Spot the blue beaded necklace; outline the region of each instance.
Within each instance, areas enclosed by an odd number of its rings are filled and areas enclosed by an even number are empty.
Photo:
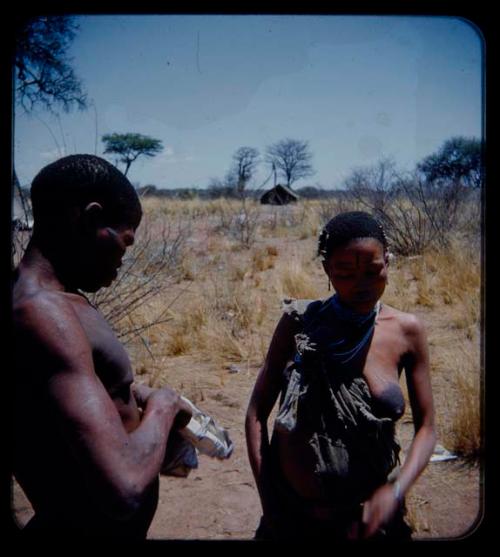
[[[329,357],[338,363],[344,365],[350,362],[365,346],[371,338],[374,330],[377,317],[379,313],[381,304],[378,302],[370,313],[366,314],[360,314],[345,306],[340,300],[337,294],[330,298],[330,305],[334,315],[339,321],[344,322],[351,331],[351,339],[346,336],[337,338],[328,344],[327,351]],[[360,336],[359,340],[352,339],[352,332],[359,329]]]
[[[376,304],[372,311],[367,314],[360,314],[354,311],[341,302],[337,293],[323,303],[321,307],[306,325],[304,332],[309,340],[310,351],[295,354],[295,363],[307,363],[303,360],[315,359],[319,356],[325,358],[325,363],[333,364],[337,367],[349,364],[369,342],[373,334],[377,317],[381,306],[380,301]]]

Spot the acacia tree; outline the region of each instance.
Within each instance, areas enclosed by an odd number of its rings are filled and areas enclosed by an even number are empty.
[[[300,179],[314,175],[314,172],[311,162],[312,158],[308,142],[287,138],[266,148],[266,160],[277,172],[282,174],[288,187],[293,183]]]
[[[76,75],[71,65],[71,60],[68,55],[68,50],[76,35],[78,28],[74,18],[66,16],[35,17],[27,21],[20,29],[16,38],[15,65],[15,83],[16,101],[28,112],[32,111],[38,104],[52,113],[56,107],[68,111],[75,106],[81,109],[87,108],[87,97],[80,80]]]
[[[14,77],[14,87],[16,104],[22,107],[27,114],[41,108],[53,113],[60,107],[66,112],[75,107],[83,110],[88,107],[87,96],[79,79],[72,68],[68,50],[77,33],[78,27],[74,18],[66,16],[52,16],[48,17],[38,17],[22,20],[16,31],[16,41],[13,61]],[[13,172],[13,185],[19,195],[26,221],[29,213],[28,204],[19,182],[14,165]]]
[[[259,161],[259,151],[252,147],[240,147],[233,155],[233,165],[227,176],[227,181],[230,185],[234,185],[239,195],[242,195],[248,183],[254,174]]]
[[[417,165],[417,169],[424,175],[427,181],[435,183],[439,185],[457,184],[472,188],[479,188],[482,181],[482,148],[481,141],[475,138],[469,138],[458,136],[447,140],[437,152],[432,154],[425,158]]]
[[[124,175],[127,175],[129,169],[132,163],[140,156],[152,157],[163,150],[163,146],[161,140],[156,139],[137,133],[130,133],[122,134],[114,133],[112,134],[106,134],[102,136],[102,140],[105,144],[104,154],[114,154],[118,155],[117,160],[125,165]]]

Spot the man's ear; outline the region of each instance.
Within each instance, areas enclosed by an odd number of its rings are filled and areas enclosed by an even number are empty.
[[[81,214],[82,219],[84,228],[87,231],[95,231],[95,229],[102,225],[103,219],[103,208],[101,204],[97,202],[91,202],[86,205]]]

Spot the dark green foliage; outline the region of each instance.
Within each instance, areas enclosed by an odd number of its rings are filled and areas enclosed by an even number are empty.
[[[482,181],[482,146],[481,141],[475,138],[468,138],[459,136],[451,138],[445,142],[438,152],[430,155],[421,161],[417,166],[418,170],[423,173],[429,182],[436,182],[440,184],[452,183],[474,188],[479,188]]]
[[[17,103],[28,113],[32,112],[37,108],[42,108],[54,113],[59,107],[67,112],[75,106],[81,109],[87,109],[87,98],[80,81],[71,66],[67,52],[78,30],[73,18],[66,16],[53,16],[49,17],[36,17],[24,20],[17,30],[13,61],[15,97]],[[13,167],[12,180],[13,188],[17,191],[22,204],[25,222],[29,222],[31,218],[28,200],[23,194],[15,169]],[[14,237],[13,245],[16,256],[21,257],[25,246],[16,247],[16,238]]]
[[[125,164],[125,169],[124,173],[126,176],[132,163],[141,155],[152,157],[163,150],[163,146],[161,140],[156,139],[136,133],[130,133],[122,134],[115,133],[111,134],[106,134],[101,138],[105,145],[105,149],[104,154],[114,154],[118,155],[118,161]]]
[[[26,111],[30,112],[38,105],[52,112],[58,107],[62,107],[66,112],[75,105],[81,109],[87,108],[87,99],[81,83],[70,64],[67,52],[78,28],[73,18],[67,16],[33,17],[22,27],[17,36],[15,59],[15,87],[17,100]]]

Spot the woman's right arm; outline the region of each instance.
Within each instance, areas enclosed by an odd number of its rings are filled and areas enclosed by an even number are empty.
[[[288,362],[292,358],[295,347],[294,335],[297,331],[296,323],[290,315],[284,313],[275,330],[264,364],[259,373],[252,393],[247,411],[245,424],[248,456],[261,500],[264,516],[269,517],[274,513],[275,505],[272,488],[272,482],[269,471],[269,451],[270,445],[267,421],[279,395],[282,385],[283,372]]]

